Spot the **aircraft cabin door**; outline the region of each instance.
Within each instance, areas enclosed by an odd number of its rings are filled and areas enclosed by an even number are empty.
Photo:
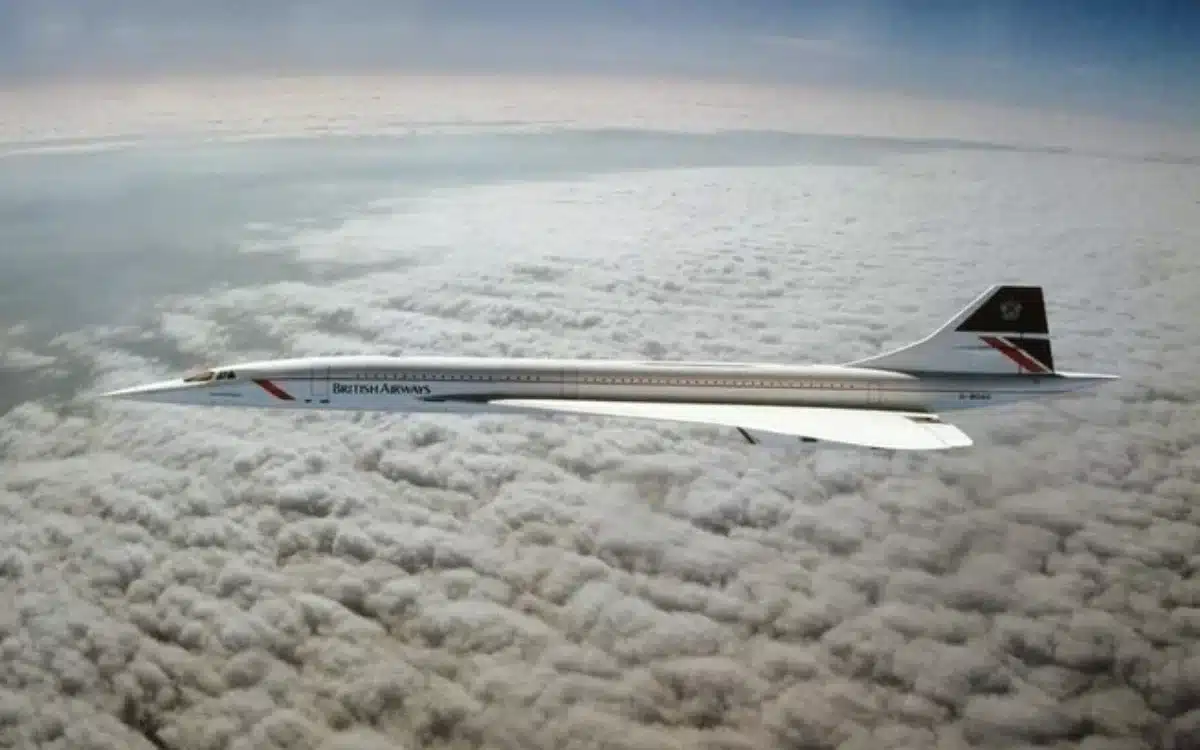
[[[311,371],[311,398],[314,403],[323,404],[328,404],[330,401],[329,397],[330,383],[330,367],[313,367]]]

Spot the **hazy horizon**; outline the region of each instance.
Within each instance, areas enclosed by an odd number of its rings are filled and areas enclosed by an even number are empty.
[[[385,2],[381,0],[279,0],[243,5],[230,2],[191,4],[125,0],[96,5],[79,0],[13,0],[0,7],[0,75],[14,81],[85,75],[165,75],[188,72],[568,73],[614,75],[673,75],[702,80],[724,79],[860,89],[1040,108],[1061,108],[1098,115],[1192,127],[1200,123],[1200,5],[1174,2],[1133,3],[1107,0],[1063,6],[1022,0],[950,3],[907,0],[854,0],[834,5],[763,0],[687,3],[682,1],[578,3],[520,0],[502,5],[476,0]]]

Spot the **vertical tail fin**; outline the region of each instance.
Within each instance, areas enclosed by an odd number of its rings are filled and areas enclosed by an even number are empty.
[[[1052,375],[1055,371],[1043,293],[1040,286],[994,285],[931,335],[917,342],[890,352],[854,362],[849,365],[906,372],[1043,375]]]

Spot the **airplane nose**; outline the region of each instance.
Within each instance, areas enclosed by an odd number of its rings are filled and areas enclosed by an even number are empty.
[[[194,388],[193,384],[187,383],[180,380],[173,380],[130,387],[102,393],[100,397],[147,402],[157,402],[178,403],[186,400]]]

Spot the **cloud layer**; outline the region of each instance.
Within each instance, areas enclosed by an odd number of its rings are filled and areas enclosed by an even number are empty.
[[[1200,742],[1200,521],[1194,512],[1200,452],[1193,253],[1200,186],[1194,167],[1039,154],[952,152],[899,155],[873,164],[678,170],[435,190],[379,202],[332,227],[277,227],[245,242],[245,253],[271,250],[340,275],[166,297],[122,328],[99,324],[40,343],[18,328],[5,334],[23,364],[55,352],[90,368],[89,393],[170,372],[157,351],[191,362],[326,352],[444,353],[843,361],[922,335],[992,280],[1032,280],[1047,285],[1059,361],[1076,369],[1121,372],[1125,380],[1084,399],[961,417],[979,446],[965,455],[896,458],[847,450],[766,454],[715,430],[611,421],[259,414],[56,400],[27,401],[0,418],[0,587],[0,737],[19,746],[89,748],[414,747],[695,748],[1187,748]]]

